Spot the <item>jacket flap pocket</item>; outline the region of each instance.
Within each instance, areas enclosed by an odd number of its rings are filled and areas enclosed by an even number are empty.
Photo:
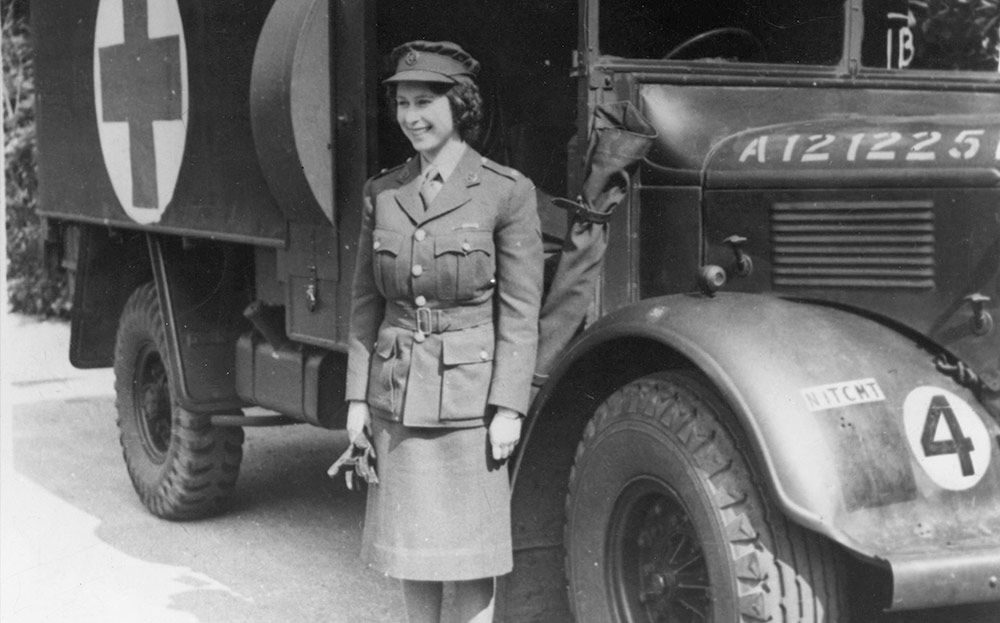
[[[492,361],[494,356],[494,349],[495,343],[492,325],[486,325],[486,331],[478,328],[442,333],[442,361],[445,366],[451,366]]]
[[[379,335],[375,350],[375,353],[380,357],[384,359],[390,359],[395,355],[396,337],[394,334],[384,334]]]
[[[400,233],[384,229],[375,229],[372,234],[373,244],[373,251],[377,253],[388,253],[397,256],[400,252],[404,237]]]
[[[491,231],[465,231],[456,233],[435,237],[435,255],[439,256],[446,253],[451,253],[467,255],[475,251],[485,252],[488,256],[493,254],[494,245]]]

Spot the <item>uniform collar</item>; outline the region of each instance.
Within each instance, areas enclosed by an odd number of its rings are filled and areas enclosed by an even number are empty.
[[[446,181],[430,206],[426,211],[419,195],[421,166],[419,157],[413,157],[398,175],[397,180],[401,185],[396,194],[397,203],[415,224],[421,224],[450,212],[471,200],[471,188],[480,184],[483,157],[470,146],[466,146]]]
[[[436,167],[441,176],[442,181],[447,181],[466,153],[470,149],[465,142],[459,142],[446,145],[433,161],[428,161],[421,155],[419,156],[421,176],[425,173],[430,166]]]

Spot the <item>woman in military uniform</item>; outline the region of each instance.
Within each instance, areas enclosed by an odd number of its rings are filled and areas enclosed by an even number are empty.
[[[521,434],[521,419],[527,409],[537,341],[537,321],[542,285],[542,245],[533,184],[516,171],[484,158],[469,145],[477,136],[482,104],[474,79],[480,65],[460,47],[450,42],[414,41],[393,50],[396,73],[386,80],[400,128],[418,153],[404,164],[369,180],[364,191],[365,205],[354,278],[347,389],[349,434],[355,443],[365,444],[363,430],[370,430],[377,458],[379,484],[370,487],[361,556],[375,568],[401,580],[409,621],[440,622],[443,581],[456,582],[455,603],[462,621],[489,622],[493,617],[494,578],[512,570],[509,480],[503,461],[510,456]]]

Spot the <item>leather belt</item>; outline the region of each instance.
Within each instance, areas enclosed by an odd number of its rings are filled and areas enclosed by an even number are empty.
[[[445,310],[425,307],[412,307],[396,302],[387,306],[385,320],[388,324],[413,331],[415,341],[422,342],[427,334],[438,334],[450,331],[457,331],[491,323],[493,319],[493,304],[449,308]]]

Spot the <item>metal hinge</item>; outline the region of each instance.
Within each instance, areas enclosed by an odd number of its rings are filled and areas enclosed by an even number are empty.
[[[589,85],[592,90],[611,90],[613,84],[612,73],[610,70],[602,68],[595,68],[595,70],[590,73]]]
[[[585,64],[579,50],[575,49],[571,53],[571,64],[570,77],[577,78],[586,75],[586,69]]]
[[[587,63],[579,50],[572,50],[571,67],[570,76],[577,78],[585,76],[589,76],[589,87],[592,89],[611,90],[613,84],[611,71],[604,68],[588,68]]]

